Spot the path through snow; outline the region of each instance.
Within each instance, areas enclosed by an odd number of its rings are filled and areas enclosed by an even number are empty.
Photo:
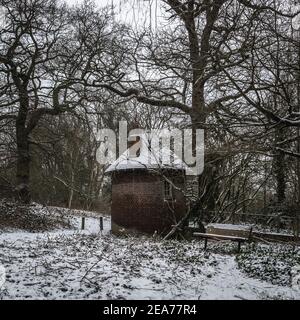
[[[88,217],[86,221],[86,230],[60,230],[48,233],[8,232],[0,234],[0,262],[6,269],[7,277],[4,290],[0,291],[0,298],[5,299],[300,299],[300,292],[292,289],[291,287],[274,285],[249,277],[238,269],[234,255],[219,254],[203,251],[203,243],[198,241],[186,242],[171,241],[163,242],[157,239],[147,238],[118,238],[110,235],[109,217],[105,217],[103,236],[99,231],[99,218]],[[80,229],[80,217],[73,217],[76,226]]]
[[[223,255],[218,258],[219,264],[213,277],[204,282],[203,286],[204,288],[200,297],[200,299],[228,299],[232,300],[249,299],[253,300],[258,299],[300,299],[300,291],[287,287],[275,285],[256,279],[248,277],[241,271],[239,270],[234,256],[228,255]]]

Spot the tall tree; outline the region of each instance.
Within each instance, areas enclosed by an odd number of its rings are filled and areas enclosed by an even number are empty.
[[[30,190],[29,186],[30,170],[30,136],[43,116],[55,116],[67,112],[72,112],[84,102],[86,95],[86,84],[92,69],[98,80],[106,81],[111,73],[115,73],[120,60],[117,45],[121,41],[116,38],[121,37],[122,29],[112,22],[107,13],[95,10],[93,2],[86,1],[80,8],[68,9],[64,3],[53,0],[1,0],[2,23],[0,29],[0,121],[14,120],[15,124],[15,129],[17,152],[16,186],[20,199],[26,203],[30,202]]]
[[[290,15],[284,7],[280,8],[274,7],[273,0],[256,1],[238,0],[218,0],[214,1],[204,0],[162,0],[166,21],[162,22],[163,28],[151,32],[143,31],[134,34],[132,57],[133,71],[136,76],[122,77],[112,85],[103,86],[123,97],[135,99],[139,102],[162,108],[167,108],[189,115],[193,131],[200,128],[206,129],[206,147],[215,144],[216,129],[218,125],[222,126],[225,119],[241,120],[244,126],[239,132],[239,136],[245,136],[247,127],[251,126],[253,136],[259,125],[266,126],[261,120],[268,112],[268,118],[274,118],[273,112],[269,111],[258,101],[254,99],[256,95],[267,90],[272,90],[272,85],[258,86],[260,79],[255,73],[257,64],[253,64],[253,59],[264,45],[270,48],[266,26],[273,21],[274,13],[286,20],[295,14]],[[217,168],[221,166],[215,164],[219,161],[220,155],[213,152],[207,152],[205,171],[199,179],[202,197],[200,203],[206,202],[212,208],[218,197],[218,175]],[[231,134],[233,130],[229,125],[224,129]],[[263,115],[257,115],[259,111]]]

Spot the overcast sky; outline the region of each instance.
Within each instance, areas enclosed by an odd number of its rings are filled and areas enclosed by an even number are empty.
[[[97,6],[102,7],[109,5],[115,5],[115,10],[116,18],[121,20],[123,22],[138,26],[139,25],[145,26],[145,25],[149,26],[151,20],[151,27],[155,27],[160,19],[160,12],[162,12],[160,8],[161,2],[157,0],[146,1],[128,0],[128,4],[126,0],[94,0]],[[70,5],[81,3],[85,0],[63,0]],[[150,2],[152,4],[150,7]]]

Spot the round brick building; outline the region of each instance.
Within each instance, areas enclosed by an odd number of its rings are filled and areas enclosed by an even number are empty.
[[[125,152],[113,163],[109,167],[105,172],[111,175],[112,191],[111,221],[112,231],[115,234],[138,233],[145,233],[150,234],[157,233],[162,235],[168,233],[175,224],[186,214],[185,183],[185,165],[180,159],[173,155],[173,160],[172,164],[165,164],[164,157],[170,155],[170,150],[162,150],[163,155],[157,160],[158,153],[151,151],[146,141],[145,137],[140,137],[139,143],[134,145],[137,151],[132,157],[130,149]]]

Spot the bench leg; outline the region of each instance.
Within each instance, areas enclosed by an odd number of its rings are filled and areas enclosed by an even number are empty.
[[[206,237],[205,239],[204,250],[208,249],[207,248],[207,243],[208,239]]]
[[[238,254],[240,252],[241,246],[241,242],[239,240],[238,242]]]

